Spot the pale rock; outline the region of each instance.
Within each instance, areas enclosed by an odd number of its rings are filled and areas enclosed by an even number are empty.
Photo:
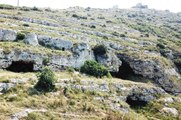
[[[28,44],[35,46],[39,45],[37,35],[33,33],[28,33],[30,34],[27,34],[24,40],[25,43]]]
[[[175,108],[173,108],[165,107],[160,110],[162,113],[163,113],[174,116],[175,117],[177,117],[179,114],[177,109]]]

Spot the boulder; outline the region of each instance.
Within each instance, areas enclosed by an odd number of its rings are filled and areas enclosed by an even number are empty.
[[[37,37],[37,35],[33,33],[28,33],[30,34],[27,34],[24,40],[25,43],[28,44],[35,46],[39,45]]]
[[[160,110],[160,111],[165,114],[175,116],[173,117],[178,117],[179,113],[177,109],[175,108],[173,108],[165,107]]]
[[[0,29],[0,41],[15,41],[17,36],[17,32],[13,30],[10,30]]]
[[[6,68],[10,66],[12,62],[10,59],[0,59],[0,69],[2,69]]]
[[[75,43],[72,50],[73,54],[73,58],[75,62],[76,63],[72,66],[74,67],[78,67],[78,68],[82,66],[83,65],[85,61],[89,60],[93,60],[94,58],[93,51],[92,51],[90,46],[88,44],[84,43],[77,43],[76,45]]]
[[[164,103],[173,103],[174,102],[173,98],[169,97],[167,97],[163,99]]]
[[[146,87],[142,87],[134,86],[130,92],[127,96],[126,102],[130,105],[130,107],[140,106],[144,106],[148,104],[149,102],[154,100],[158,98],[159,95],[163,95],[166,94],[164,90],[160,88],[156,87],[150,87],[152,88]]]
[[[39,44],[43,46],[48,47],[52,49],[63,50],[63,51],[66,50],[71,50],[72,46],[73,48],[73,43],[71,41],[67,40],[65,40],[57,38],[52,38],[49,36],[39,35],[38,38]]]

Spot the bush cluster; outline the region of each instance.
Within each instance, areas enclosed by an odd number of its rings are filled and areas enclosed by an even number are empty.
[[[107,50],[107,47],[104,45],[96,45],[93,49],[94,54],[97,55],[102,55],[106,54]]]
[[[174,60],[175,65],[180,66],[181,68],[181,58],[178,58]]]
[[[24,23],[23,26],[25,27],[29,27],[30,25],[26,23]]]
[[[102,78],[100,77],[107,76],[109,74],[108,70],[103,66],[96,62],[97,61],[89,60],[91,61],[86,61],[82,67],[80,68],[80,72],[93,76],[98,77]]]
[[[50,92],[55,90],[55,82],[56,80],[55,75],[51,69],[47,67],[45,67],[41,72],[40,77],[39,75],[39,80],[35,86],[35,90],[36,89],[41,92]]]
[[[47,66],[50,61],[49,58],[44,58],[43,61],[43,65]]]
[[[18,33],[17,34],[17,38],[15,39],[19,40],[23,40],[25,38],[25,34],[20,32]]]

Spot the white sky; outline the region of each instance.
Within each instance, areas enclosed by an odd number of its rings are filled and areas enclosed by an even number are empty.
[[[74,6],[88,7],[97,8],[111,8],[115,5],[118,5],[120,9],[121,8],[129,8],[137,4],[138,3],[142,3],[149,6],[149,8],[154,8],[160,10],[169,10],[173,12],[181,12],[181,0],[19,0],[20,2],[20,6],[29,6],[34,7],[32,6],[42,7],[59,8],[66,8]],[[17,5],[17,0],[0,0],[0,4],[8,4]]]

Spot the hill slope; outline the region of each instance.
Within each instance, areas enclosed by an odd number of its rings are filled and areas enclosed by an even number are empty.
[[[140,119],[180,119],[181,108],[180,104],[181,100],[180,96],[181,90],[181,13],[172,13],[168,11],[159,11],[152,9],[135,7],[130,9],[99,9],[75,7],[66,9],[58,10],[44,9],[23,7],[19,8],[6,5],[0,5],[0,68],[13,72],[1,71],[0,76],[0,80],[1,106],[0,119],[81,119],[135,119],[135,115]],[[59,79],[56,84],[59,91],[45,94],[37,94],[33,87],[37,80],[35,73],[12,73],[15,72],[33,72],[41,70],[43,66],[48,66],[58,73],[55,74]],[[105,78],[99,79],[81,74],[76,72],[70,73],[64,71],[71,67],[78,69],[88,60],[95,60],[106,67],[110,72],[114,78]],[[105,47],[105,52],[100,52],[102,48],[94,49],[99,45]]]

